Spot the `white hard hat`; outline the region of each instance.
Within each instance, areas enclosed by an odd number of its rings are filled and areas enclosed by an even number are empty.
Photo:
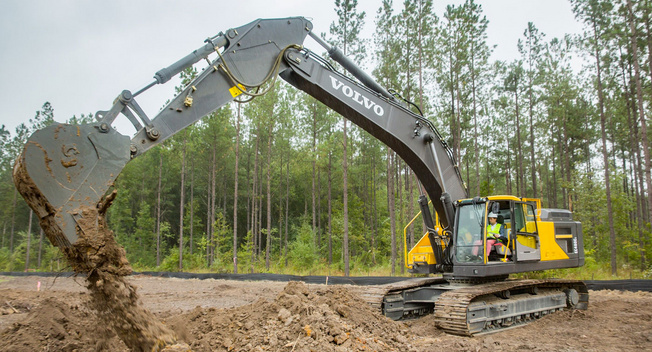
[[[497,218],[497,214],[492,212],[488,214],[488,218]]]

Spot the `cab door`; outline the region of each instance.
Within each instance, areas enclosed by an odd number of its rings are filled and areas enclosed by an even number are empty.
[[[512,230],[516,237],[515,243],[516,261],[539,261],[541,258],[540,243],[536,220],[535,209],[534,204],[523,202],[512,202],[512,217],[513,221]]]

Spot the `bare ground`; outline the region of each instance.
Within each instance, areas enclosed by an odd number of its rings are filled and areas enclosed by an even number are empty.
[[[432,316],[406,322],[395,322],[384,318],[344,286],[306,285],[302,283],[181,279],[136,276],[127,278],[137,289],[143,304],[195,351],[490,351],[637,351],[652,350],[652,292],[590,291],[589,311],[566,311],[547,316],[528,325],[485,336],[471,338],[448,335],[435,328]],[[0,277],[0,351],[129,351],[123,342],[97,318],[96,312],[88,308],[89,296],[84,278],[31,277]]]

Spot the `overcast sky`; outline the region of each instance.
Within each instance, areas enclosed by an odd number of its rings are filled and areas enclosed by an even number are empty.
[[[124,89],[136,91],[153,80],[153,74],[201,46],[204,39],[233,27],[238,27],[258,18],[303,16],[312,20],[316,33],[328,32],[330,24],[335,20],[334,1],[258,0],[224,1],[121,0],[101,1],[61,0],[1,0],[0,5],[0,123],[13,133],[18,124],[32,118],[47,100],[53,105],[56,121],[63,121],[74,115],[86,114],[109,109],[114,98]],[[548,39],[582,31],[581,26],[574,18],[568,0],[475,0],[482,6],[489,21],[488,38],[489,45],[497,45],[492,59],[509,60],[518,57],[516,43],[531,20]],[[149,116],[153,117],[166,100],[172,97],[177,80],[173,80],[162,86],[158,86],[139,96],[137,100]],[[367,13],[365,36],[370,38],[380,0],[359,0],[358,9]],[[116,121],[120,132],[131,135],[135,132],[123,117]],[[446,4],[458,4],[464,1],[435,1],[436,14],[441,17]],[[309,38],[305,45],[319,53],[322,49]],[[402,0],[395,0],[396,7],[400,7]]]

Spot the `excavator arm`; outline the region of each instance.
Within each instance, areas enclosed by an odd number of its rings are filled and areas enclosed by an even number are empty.
[[[312,23],[303,17],[279,19],[261,19],[206,39],[206,44],[172,65],[157,72],[154,77],[155,81],[135,93],[124,91],[118,96],[110,110],[97,113],[97,123],[79,125],[56,124],[35,132],[28,141],[15,166],[14,179],[19,191],[38,215],[51,242],[63,249],[68,248],[77,240],[81,222],[88,223],[80,209],[103,203],[103,199],[117,177],[128,162],[205,116],[236,99],[247,99],[263,93],[279,76],[297,88],[311,95],[377,138],[396,152],[415,173],[427,195],[431,198],[444,228],[452,224],[454,219],[452,201],[466,197],[466,192],[451,151],[429,120],[410,111],[405,104],[379,85],[338,50],[329,46],[312,33]],[[201,60],[206,60],[208,66],[180,93],[151,120],[134,99],[153,85],[165,83],[172,77]],[[341,64],[356,80],[337,72],[325,59],[304,48],[302,44],[309,34],[326,49],[333,60]],[[112,128],[112,122],[121,114],[129,119],[137,131],[133,138],[122,135]],[[426,217],[426,226],[434,228],[431,217]]]

